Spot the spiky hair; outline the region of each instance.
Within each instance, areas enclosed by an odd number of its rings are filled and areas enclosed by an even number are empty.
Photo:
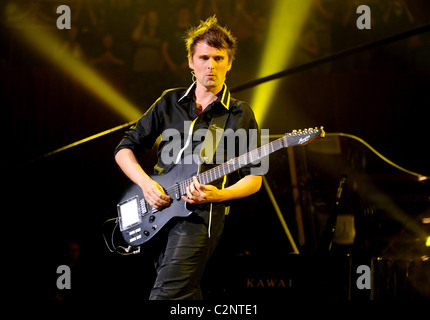
[[[236,39],[227,28],[218,25],[218,21],[215,15],[210,17],[205,21],[200,21],[200,24],[196,27],[191,27],[187,32],[185,40],[188,55],[192,58],[194,54],[197,43],[201,41],[205,42],[208,45],[214,47],[218,49],[226,49],[229,57],[229,62],[232,62],[234,59],[237,43]]]

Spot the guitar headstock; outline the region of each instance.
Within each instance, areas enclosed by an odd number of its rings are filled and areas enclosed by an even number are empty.
[[[297,145],[304,145],[308,143],[317,138],[326,136],[325,135],[325,131],[324,131],[322,126],[320,127],[310,128],[302,130],[294,130],[291,132],[284,135],[284,140],[285,144],[287,147]]]

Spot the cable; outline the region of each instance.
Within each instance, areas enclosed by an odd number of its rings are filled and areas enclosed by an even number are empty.
[[[115,220],[116,224],[115,223],[115,227],[112,233],[112,236],[114,232],[117,225],[117,218],[112,218],[110,219],[109,219],[105,221],[104,222],[102,226],[102,231],[103,239],[105,243],[106,246],[111,253],[115,251],[116,250],[111,249],[111,248],[108,243],[106,239],[105,234],[103,231],[104,227],[106,223],[111,221],[114,220]]]
[[[123,246],[115,246],[114,241],[114,237],[115,231],[118,225],[118,218],[112,218],[107,220],[103,223],[103,227],[104,227],[106,223],[115,220],[115,225],[112,231],[111,237],[111,241],[112,249],[109,245],[104,232],[102,232],[104,241],[108,249],[111,253],[117,253],[124,256],[140,253],[140,247],[136,247],[136,249],[130,252],[131,247],[133,246],[128,246],[128,248],[127,248]],[[124,253],[117,250],[121,249],[125,251],[127,253]]]
[[[390,165],[406,173],[417,177],[418,181],[423,181],[430,180],[430,177],[408,170],[398,165],[384,156],[375,149],[372,146],[362,139],[358,137],[351,134],[341,133],[328,133],[325,135],[330,136],[341,136],[353,139],[363,144],[364,145],[376,155],[384,161]]]

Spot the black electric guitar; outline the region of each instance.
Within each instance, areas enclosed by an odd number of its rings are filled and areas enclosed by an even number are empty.
[[[208,184],[233,172],[247,165],[257,161],[280,149],[298,145],[304,145],[319,137],[324,137],[325,133],[322,127],[295,131],[286,134],[282,137],[256,149],[208,170],[198,174],[198,165],[177,165],[165,175],[155,175],[150,177],[163,187],[165,192],[171,199],[170,205],[159,210],[152,207],[148,204],[143,195],[141,188],[137,184],[132,184],[125,192],[117,206],[120,229],[124,239],[130,246],[137,246],[146,242],[156,235],[173,217],[187,217],[192,213],[187,207],[187,203],[180,197],[186,194],[186,189],[193,182],[192,177],[196,176],[198,180],[201,184]]]

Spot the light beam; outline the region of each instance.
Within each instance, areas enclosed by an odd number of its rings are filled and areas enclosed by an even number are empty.
[[[52,31],[33,20],[34,21],[21,22],[18,27],[15,23],[11,28],[19,33],[24,41],[28,44],[46,59],[51,62],[65,72],[69,74],[75,79],[84,87],[100,99],[126,121],[130,121],[137,120],[143,113],[119,93],[104,79],[82,61],[75,58],[68,52],[63,52],[59,55],[61,47],[61,41],[54,35]],[[54,23],[53,28],[56,28]]]
[[[308,15],[309,9],[312,2],[311,0],[276,0],[274,4],[269,22],[268,32],[263,51],[262,58],[258,73],[257,78],[261,78],[285,69],[294,50],[297,45],[297,39],[300,34],[303,25]],[[262,126],[279,83],[278,81],[270,81],[256,87],[251,102],[257,120],[260,126]]]

